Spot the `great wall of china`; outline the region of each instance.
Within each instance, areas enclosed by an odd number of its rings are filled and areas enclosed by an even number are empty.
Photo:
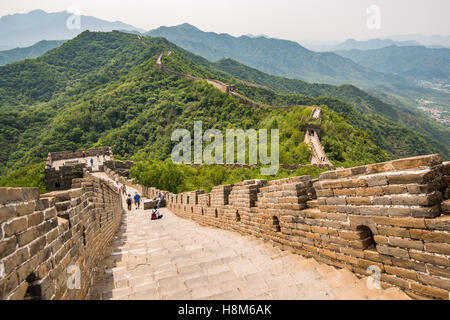
[[[414,299],[450,299],[450,162],[443,162],[441,155],[430,155],[326,172],[314,179],[308,176],[271,181],[253,180],[216,187],[209,194],[201,190],[176,194],[136,184],[127,176],[133,162],[115,161],[110,148],[86,150],[86,160],[82,151],[49,154],[45,176],[46,187],[54,192],[40,195],[38,188],[0,188],[0,299],[17,300],[29,300],[88,299],[96,286],[98,276],[105,273],[104,260],[132,259],[134,266],[140,265],[142,257],[132,251],[142,251],[142,242],[156,241],[146,234],[135,243],[129,243],[130,254],[110,252],[114,241],[120,244],[123,239],[116,239],[119,231],[127,228],[128,214],[124,213],[123,198],[119,194],[116,179],[149,199],[154,199],[161,191],[166,195],[168,216],[172,213],[183,219],[195,221],[197,228],[210,227],[248,236],[280,249],[275,259],[289,260],[289,268],[302,266],[301,275],[319,272],[335,290],[331,297],[338,298],[349,292],[358,291],[353,297],[400,299],[407,297],[403,293]],[[307,124],[305,140],[313,149],[312,164],[331,166],[320,143],[320,123]],[[115,272],[123,272],[123,266],[108,271],[114,273],[112,298],[131,298],[131,282],[138,283],[144,281],[138,272],[134,278],[122,273],[119,278]],[[374,292],[361,290],[361,285],[378,272],[383,290]],[[217,88],[249,103],[248,99],[235,92],[235,88],[215,80],[206,80]],[[157,66],[167,73],[197,81],[205,80],[171,71],[161,62],[162,54],[158,58]],[[144,211],[132,232],[137,232],[143,222],[150,223]],[[180,221],[171,219],[171,232],[176,234]],[[321,108],[312,108],[312,119],[320,119]],[[151,263],[153,258],[146,247],[145,263]],[[154,277],[160,286],[167,279]],[[290,291],[281,286],[279,290],[289,296]],[[241,259],[235,262],[237,271],[241,268]],[[91,167],[86,161],[91,158],[96,161]],[[355,275],[363,279],[361,283],[356,281]],[[226,258],[218,262],[226,264]]]
[[[165,52],[161,52],[158,57],[156,63],[157,67],[165,73],[193,81],[205,81],[224,93],[228,94],[238,99],[244,103],[250,105],[254,108],[260,108],[262,107],[272,109],[289,109],[297,106],[271,106],[258,103],[236,92],[236,87],[233,85],[226,84],[218,80],[212,79],[204,79],[180,73],[169,69],[162,61]],[[313,124],[306,124],[304,142],[310,146],[312,152],[311,163],[313,165],[332,168],[333,166],[327,157],[320,141],[320,131],[321,125]],[[314,107],[306,106],[312,109],[312,119],[320,119],[322,111],[320,107]],[[248,86],[259,88],[263,88],[267,90],[274,91],[267,87],[251,83],[246,81],[238,80],[240,82]],[[169,57],[173,53],[168,50]]]
[[[450,162],[443,163],[440,155],[431,155],[322,173],[315,181],[308,176],[292,178],[268,182],[264,180],[245,181],[237,184],[215,187],[210,194],[200,191],[175,194],[133,184],[131,180],[116,175],[113,170],[105,169],[109,176],[135,188],[151,199],[164,192],[168,201],[168,208],[175,214],[203,225],[230,230],[264,239],[284,249],[305,257],[311,257],[319,262],[341,269],[349,270],[361,277],[371,276],[374,269],[380,270],[382,287],[398,287],[415,299],[433,298],[449,300],[450,289]]]
[[[316,181],[308,176],[272,181],[256,180],[215,187],[210,194],[200,191],[175,194],[165,192],[169,210],[184,219],[193,220],[199,224],[233,231],[262,239],[294,254],[312,259],[320,264],[351,271],[361,277],[371,276],[374,269],[379,271],[383,288],[399,288],[413,298],[449,299],[450,285],[450,162],[443,163],[440,155],[431,155],[322,173]],[[159,190],[135,184],[125,176],[131,164],[118,161],[106,161],[97,169],[105,172],[109,179],[94,177],[85,167],[84,178],[74,179],[70,189],[41,195],[36,188],[0,188],[0,299],[85,299],[93,283],[96,272],[101,271],[101,262],[119,227],[123,213],[122,200],[117,187],[112,181],[116,179],[152,199],[158,195]],[[79,288],[73,289],[76,279],[71,272],[79,272],[83,280]]]

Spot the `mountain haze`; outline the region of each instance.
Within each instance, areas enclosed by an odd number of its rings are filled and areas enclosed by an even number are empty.
[[[67,20],[74,14],[67,12],[62,12],[50,13],[40,10],[35,10],[25,14],[16,14],[4,16],[0,18],[0,45],[3,50],[19,47],[28,47],[42,40],[61,40],[72,39],[85,30],[96,31],[128,30],[145,31],[121,22],[111,22],[88,16],[80,16],[80,29],[71,30],[67,28]]]
[[[437,79],[450,80],[450,49],[446,48],[429,48],[422,46],[391,46],[375,50],[359,50],[337,51],[335,52],[344,57],[351,59],[360,65],[387,73],[395,73],[407,78],[420,79]]]
[[[146,34],[150,36],[163,37],[187,50],[200,55],[211,61],[215,61],[225,58],[231,58],[252,67],[271,74],[313,82],[336,84],[355,83],[368,85],[376,81],[382,82],[386,80],[386,76],[355,63],[351,60],[339,56],[332,52],[318,53],[311,51],[292,41],[275,39],[263,37],[253,38],[247,36],[235,37],[225,34],[219,34],[211,32],[204,32],[189,24],[184,24],[174,27],[161,27]]]
[[[417,46],[421,44],[416,41],[396,41],[389,39],[372,39],[365,41],[358,41],[354,39],[349,39],[342,43],[329,49],[330,51],[347,50],[354,50],[352,49],[361,50],[370,50],[379,49],[390,46],[394,45],[399,46]]]
[[[57,40],[51,41],[43,40],[31,46],[23,48],[17,48],[9,50],[4,51],[0,51],[0,66],[2,66],[16,61],[33,58],[37,58],[45,53],[50,50],[60,46],[66,41],[64,40]]]

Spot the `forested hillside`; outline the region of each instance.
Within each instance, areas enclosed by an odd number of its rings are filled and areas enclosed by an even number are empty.
[[[210,65],[211,63],[180,48],[164,39],[143,37],[120,32],[102,33],[85,32],[76,38],[38,58],[15,63],[0,68],[0,89],[2,93],[0,104],[0,171],[3,176],[13,177],[15,169],[41,163],[50,151],[71,150],[103,145],[111,146],[118,157],[133,158],[139,162],[163,160],[168,159],[175,143],[169,140],[174,129],[185,128],[192,131],[194,120],[203,122],[204,129],[215,128],[223,130],[229,128],[280,128],[280,157],[283,164],[308,164],[309,149],[303,142],[304,135],[302,129],[311,116],[311,110],[303,107],[275,110],[267,108],[254,108],[220,91],[204,81],[192,81],[168,75],[155,67],[159,52],[171,50],[172,56],[165,56],[164,60],[171,68],[204,78],[215,77],[227,82],[236,81],[235,77]],[[251,98],[268,104],[279,103],[321,105],[324,111],[323,118],[322,139],[329,159],[337,166],[352,166],[383,161],[390,158],[388,153],[397,150],[405,155],[436,152],[430,141],[417,139],[406,128],[394,127],[402,131],[403,139],[399,141],[396,134],[384,142],[385,147],[374,139],[376,129],[386,130],[391,123],[380,116],[377,122],[366,122],[364,116],[350,105],[336,98],[281,94],[240,84],[238,90]]]
[[[377,139],[378,143],[391,152],[394,157],[405,156],[405,151],[397,153],[390,142],[384,143],[386,133],[379,131],[384,126],[390,137],[401,141],[403,136],[406,140],[416,140],[419,145],[424,141],[428,141],[434,151],[440,150],[445,157],[450,157],[449,143],[450,139],[450,129],[426,119],[415,111],[396,108],[367,93],[351,85],[336,86],[325,84],[314,84],[295,79],[291,79],[270,75],[249,67],[230,59],[223,59],[213,64],[215,67],[240,79],[267,86],[279,92],[291,94],[300,94],[313,97],[335,97],[352,105],[356,110],[341,106],[337,106],[332,110],[351,116],[355,120],[354,125],[372,130]],[[406,154],[414,150],[422,150],[417,144],[406,148],[410,150]],[[403,135],[395,137],[396,133]]]
[[[103,145],[111,145],[115,153],[124,157],[131,157],[138,152],[152,158],[162,160],[167,159],[174,144],[170,140],[171,132],[177,128],[192,128],[194,120],[202,120],[205,127],[224,129],[232,127],[238,128],[281,127],[284,139],[281,143],[282,157],[287,163],[307,163],[309,154],[298,127],[309,117],[299,114],[294,117],[291,112],[303,112],[301,107],[298,111],[276,111],[263,108],[256,110],[221,92],[204,82],[194,82],[167,75],[156,68],[156,56],[163,50],[172,49],[180,59],[175,61],[186,73],[213,73],[183,55],[185,51],[161,38],[140,38],[134,35],[117,32],[107,33],[96,33],[86,32],[40,58],[16,63],[0,68],[2,97],[0,113],[2,147],[1,154],[2,172],[44,160],[49,151],[57,151]],[[345,119],[328,110],[330,117],[337,117],[334,138],[341,141],[342,154],[331,159],[343,165],[376,161],[388,157],[372,141],[370,136],[350,126]],[[355,146],[367,148],[366,152],[354,153]]]
[[[0,51],[0,66],[2,66],[14,62],[26,59],[36,58],[42,55],[48,51],[57,47],[63,44],[66,40],[59,40],[49,41],[43,40],[31,46],[23,48],[17,48],[9,50],[4,51]]]

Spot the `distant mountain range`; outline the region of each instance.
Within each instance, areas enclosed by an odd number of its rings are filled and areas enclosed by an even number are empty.
[[[445,36],[439,35],[426,35],[414,34],[412,35],[395,35],[388,37],[391,39],[397,41],[407,41],[407,40],[411,41],[416,41],[425,46],[440,47],[446,47],[450,48],[450,35]]]
[[[33,58],[36,58],[42,55],[48,51],[57,47],[63,44],[67,40],[55,40],[51,41],[43,40],[31,46],[23,48],[17,48],[9,50],[4,51],[0,51],[0,66],[2,66],[16,61]]]
[[[386,73],[395,73],[408,78],[427,80],[440,79],[450,81],[450,48],[445,48],[435,49],[422,46],[412,46],[406,47],[390,46],[384,48],[373,50],[350,50],[336,51],[336,53],[344,57],[351,59],[355,62],[363,66]]]
[[[187,50],[198,54],[211,61],[217,61],[224,58],[229,58],[237,60],[247,65],[268,73],[281,76],[300,79],[305,81],[334,84],[338,85],[348,83],[366,86],[370,86],[375,82],[383,83],[391,80],[392,76],[387,76],[380,73],[359,65],[348,59],[331,52],[319,53],[311,51],[292,41],[261,37],[250,37],[246,36],[236,37],[226,34],[219,34],[212,32],[204,32],[189,24],[184,24],[172,27],[161,27],[145,34],[154,37],[163,37]]]
[[[72,39],[85,30],[96,31],[105,31],[119,30],[136,31],[145,32],[143,30],[121,22],[111,22],[88,16],[80,16],[80,29],[74,29],[72,30],[67,27],[67,21],[74,14],[67,12],[48,13],[41,10],[37,10],[24,14],[17,14],[4,16],[0,18],[0,49],[4,50],[11,49],[18,47],[28,47],[42,40],[61,40]]]
[[[365,41],[358,41],[354,39],[348,39],[348,40],[330,49],[330,51],[347,50],[351,50],[355,49],[360,50],[368,50],[379,49],[390,46],[394,45],[399,46],[418,46],[421,44],[416,41],[396,41],[389,39],[373,39]]]

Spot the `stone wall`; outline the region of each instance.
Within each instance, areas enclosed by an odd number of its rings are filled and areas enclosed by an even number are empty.
[[[69,159],[81,158],[83,154],[83,150],[80,150],[76,151],[71,151],[55,152],[49,153],[47,160],[47,164],[51,164],[53,161]],[[90,149],[84,150],[86,154],[87,157],[92,157],[101,156],[109,154],[112,155],[112,152],[110,147],[104,147],[101,149]]]
[[[72,188],[72,179],[80,178],[84,176],[84,171],[86,168],[86,164],[78,164],[73,166],[61,166],[58,171],[54,168],[46,168],[44,174],[44,180],[46,188],[49,191],[68,190]]]
[[[73,189],[40,195],[38,188],[0,188],[0,299],[85,299],[95,271],[103,257],[105,251],[119,226],[123,212],[121,199],[115,186],[97,178],[75,179]],[[78,277],[80,282],[78,287]]]
[[[450,213],[448,206],[450,163],[444,163],[438,154],[322,173],[316,181],[307,176],[273,181],[256,180],[225,186],[217,186],[209,195],[201,191],[177,194],[167,193],[168,208],[176,214],[204,225],[233,230],[265,239],[283,248],[339,268],[346,268],[361,276],[372,275],[371,267],[381,271],[381,282],[383,287],[398,286],[414,298],[449,299],[450,283]],[[160,190],[143,187],[144,195],[150,198],[156,197]]]
[[[78,163],[78,161],[67,161],[62,165],[55,167],[55,161],[83,158],[83,152],[85,152],[86,157],[96,157],[109,155],[110,157],[114,157],[110,147],[105,147],[101,149],[92,149],[73,151],[54,152],[48,154],[44,176],[44,180],[47,190],[52,191],[68,190],[72,188],[72,180],[78,178],[83,177],[83,172],[87,170],[91,171],[90,167],[83,163]],[[102,171],[102,165],[98,168]]]

